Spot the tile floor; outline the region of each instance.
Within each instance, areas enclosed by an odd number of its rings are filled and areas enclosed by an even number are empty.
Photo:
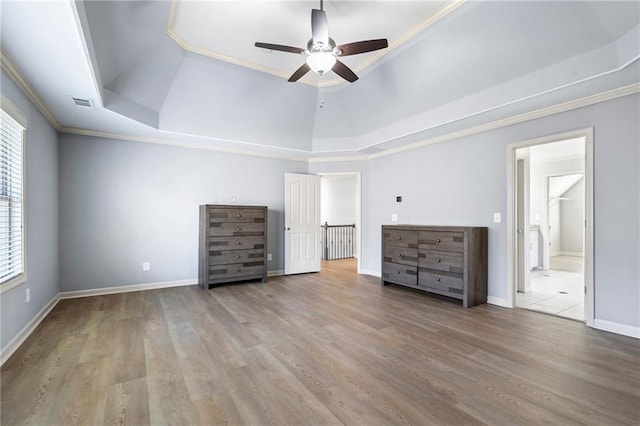
[[[517,293],[516,300],[517,306],[524,308],[547,313],[580,321],[584,321],[584,278],[582,272],[574,272],[551,269],[547,271],[538,270],[532,271],[531,278],[531,292],[523,293]]]

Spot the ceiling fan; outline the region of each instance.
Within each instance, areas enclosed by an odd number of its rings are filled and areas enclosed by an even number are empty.
[[[291,75],[288,82],[295,82],[311,70],[321,75],[331,70],[347,81],[354,82],[359,78],[351,69],[337,58],[341,57],[370,52],[388,47],[387,39],[379,39],[354,42],[336,46],[335,42],[329,36],[327,15],[323,9],[323,1],[320,0],[320,9],[312,9],[311,21],[312,33],[312,38],[308,41],[306,49],[276,44],[256,42],[256,47],[298,54],[306,55],[306,62]]]

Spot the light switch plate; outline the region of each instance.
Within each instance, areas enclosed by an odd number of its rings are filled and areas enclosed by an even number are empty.
[[[392,214],[391,217],[391,221],[393,222],[397,222],[398,220],[398,214]]]
[[[493,215],[493,219],[494,223],[501,223],[501,213],[494,213]]]

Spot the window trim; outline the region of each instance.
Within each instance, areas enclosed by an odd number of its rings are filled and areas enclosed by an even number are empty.
[[[23,284],[27,281],[27,264],[26,241],[27,236],[26,215],[26,137],[26,133],[27,129],[25,116],[20,109],[15,106],[9,99],[2,95],[0,99],[0,108],[8,115],[12,118],[23,128],[22,135],[22,163],[21,167],[22,181],[22,204],[21,208],[22,232],[22,272],[9,280],[0,284],[0,295]]]

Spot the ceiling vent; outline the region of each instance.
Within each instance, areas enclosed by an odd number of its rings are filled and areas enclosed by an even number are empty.
[[[89,99],[85,99],[73,97],[72,99],[76,105],[82,107],[93,108],[93,101]]]

